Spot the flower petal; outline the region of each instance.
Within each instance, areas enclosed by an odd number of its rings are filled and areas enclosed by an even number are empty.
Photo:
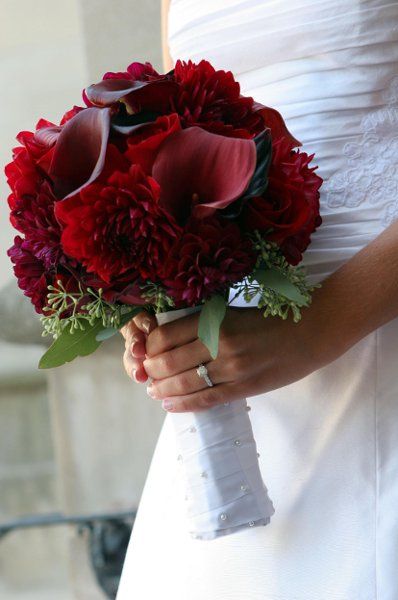
[[[253,106],[253,110],[260,113],[264,121],[266,127],[270,127],[273,141],[283,137],[289,140],[292,148],[297,147],[303,144],[295,138],[289,131],[282,116],[278,111],[274,109],[255,102]]]
[[[101,109],[94,107],[82,110],[64,125],[55,145],[53,158],[50,166],[49,175],[53,182],[55,195],[61,199],[76,193],[96,179],[103,169],[108,141],[110,125],[110,109]]]
[[[256,147],[253,139],[232,138],[211,133],[195,126],[174,133],[167,137],[160,147],[153,165],[152,175],[161,186],[161,203],[180,221],[188,217],[194,203],[193,212],[195,216],[202,218],[215,212],[215,210],[224,208],[241,196],[248,186],[256,167]]]
[[[110,106],[119,101],[124,100],[127,106],[131,105],[133,100],[139,104],[145,93],[145,108],[149,109],[153,106],[156,108],[160,101],[162,104],[167,97],[177,90],[179,84],[169,79],[158,79],[146,81],[122,79],[106,79],[98,83],[90,86],[84,92],[91,103],[98,106]]]
[[[45,127],[37,130],[34,136],[34,140],[46,146],[52,146],[57,141],[61,131],[63,127],[54,125],[54,126]]]
[[[129,79],[106,79],[98,83],[90,85],[85,91],[86,95],[90,102],[98,106],[109,106],[118,101],[130,93],[147,85],[146,81],[133,80]]]

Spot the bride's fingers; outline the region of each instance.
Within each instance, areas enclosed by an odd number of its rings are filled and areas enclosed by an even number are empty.
[[[154,380],[147,388],[148,395],[155,399],[162,399],[169,396],[180,396],[206,389],[209,387],[204,379],[198,375],[195,368],[168,378],[160,380]],[[225,381],[216,363],[211,362],[206,364],[206,366],[211,381],[216,385]]]
[[[198,366],[201,363],[208,362],[211,358],[209,352],[199,339],[197,339],[192,342],[144,360],[144,367],[148,375],[154,379],[164,379],[178,374]]]
[[[144,368],[142,359],[137,359],[132,357],[130,349],[127,346],[123,356],[123,364],[126,372],[129,377],[137,382],[144,383],[148,378]]]
[[[144,310],[137,314],[133,319],[134,322],[137,328],[143,332],[147,335],[154,329],[157,327],[156,317]]]
[[[144,332],[140,331],[132,319],[121,328],[120,331],[125,340],[126,348],[128,344],[130,344],[137,339],[145,340],[146,336],[145,336]]]
[[[222,383],[213,387],[207,387],[207,388],[191,394],[179,396],[173,396],[163,399],[162,404],[163,408],[171,412],[191,412],[201,411],[210,408],[215,405],[227,402],[231,402],[239,399],[245,397],[245,390],[234,382],[232,383]]]
[[[198,314],[193,314],[169,323],[166,323],[153,329],[147,339],[147,355],[150,357],[163,353],[174,348],[188,343],[193,341],[197,338],[198,318]]]

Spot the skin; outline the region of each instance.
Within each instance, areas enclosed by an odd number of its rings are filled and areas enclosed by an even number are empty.
[[[229,308],[220,331],[219,353],[216,360],[212,360],[207,349],[197,338],[198,314],[193,315],[158,327],[154,316],[142,312],[120,330],[125,340],[124,366],[128,375],[137,382],[148,383],[147,392],[154,400],[161,401],[165,410],[176,412],[199,411],[220,403],[267,392],[295,382],[335,360],[368,334],[398,316],[398,221],[391,225],[372,242],[321,283],[322,287],[314,291],[311,306],[303,310],[301,321],[296,325],[291,318],[286,321],[276,317],[264,318],[257,308]],[[170,70],[173,65],[167,46],[167,12],[169,2],[162,0],[162,33],[165,70]],[[201,363],[206,364],[211,379],[215,385],[211,388],[196,374],[196,366]]]
[[[163,62],[164,72],[168,72],[174,67],[174,63],[169,51],[167,40],[168,40],[167,22],[170,0],[161,0],[161,36],[162,46]]]
[[[125,340],[124,366],[128,375],[138,382],[148,382],[148,394],[156,400],[163,400],[163,408],[175,412],[196,411],[205,409],[220,403],[267,392],[294,382],[335,360],[369,333],[398,316],[398,222],[395,222],[340,268],[322,282],[322,287],[315,290],[311,306],[303,310],[302,320],[296,325],[291,318],[285,321],[275,317],[264,318],[257,308],[229,308],[221,328],[218,358],[212,360],[207,349],[197,337],[198,314],[192,315],[158,327],[154,317],[145,312],[140,313],[121,330]],[[205,363],[214,386],[210,388],[195,372],[199,363]]]

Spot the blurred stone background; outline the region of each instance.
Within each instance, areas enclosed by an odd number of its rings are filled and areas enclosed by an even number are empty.
[[[121,360],[123,348],[121,338],[106,342],[94,356],[82,359],[47,373],[37,370],[38,360],[43,350],[40,326],[29,302],[15,286],[6,249],[11,245],[14,233],[8,222],[7,198],[8,190],[3,175],[0,179],[0,298],[0,525],[22,516],[58,512],[69,515],[133,510],[137,507],[155,444],[164,416],[162,409],[145,395],[145,389],[131,382],[123,372]],[[0,169],[9,162],[17,131],[32,129],[40,116],[57,122],[67,108],[81,103],[80,90],[108,70],[118,71],[134,60],[149,60],[161,70],[160,0],[18,0],[0,0]],[[0,600],[101,600],[105,597],[96,582],[88,557],[86,535],[79,535],[75,526],[63,526],[17,530],[0,539]]]

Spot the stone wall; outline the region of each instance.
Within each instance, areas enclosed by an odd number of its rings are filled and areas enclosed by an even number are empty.
[[[48,404],[46,380],[44,374],[28,366],[36,363],[42,350],[33,346],[25,346],[22,363],[17,371],[15,364],[10,366],[9,353],[0,350],[0,517],[1,524],[26,515],[53,512],[59,510],[59,501],[56,490],[57,468],[55,461]],[[23,530],[12,532],[0,540],[0,599],[12,600],[15,593],[38,589],[64,591],[68,590],[68,555],[67,532],[64,528]]]
[[[148,398],[143,388],[131,382],[123,371],[121,360],[123,346],[120,338],[106,342],[96,354],[47,373],[37,371],[37,362],[42,350],[37,323],[19,291],[12,284],[0,300],[0,374],[0,522],[23,515],[60,511],[71,514],[134,509],[138,503],[153,450],[164,416],[159,404]],[[0,165],[9,162],[15,135],[20,129],[31,129],[41,115],[57,122],[65,109],[80,101],[80,90],[107,70],[119,70],[133,60],[151,60],[156,67],[161,66],[159,17],[160,3],[156,0],[120,0],[111,3],[100,0],[66,0],[62,2],[47,0],[0,0],[0,76],[3,83],[0,89]],[[0,600],[73,600],[103,600],[103,595],[96,584],[88,561],[85,538],[77,535],[75,528],[63,527],[14,532],[0,541]],[[0,177],[0,192],[4,200],[0,204],[0,288],[11,279],[10,263],[5,253],[14,233],[9,225],[5,199],[8,193],[4,180]]]

